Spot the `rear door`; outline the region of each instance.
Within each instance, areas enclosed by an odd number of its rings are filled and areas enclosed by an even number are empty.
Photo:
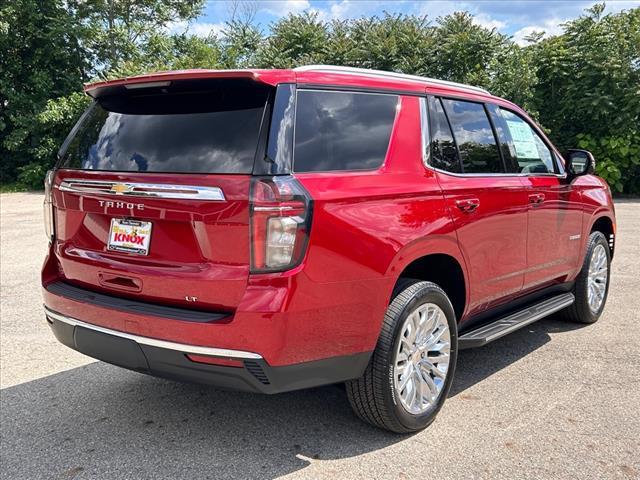
[[[582,209],[579,191],[573,187],[561,170],[561,164],[557,162],[553,151],[529,121],[519,114],[504,108],[499,109],[505,124],[504,130],[513,146],[514,156],[516,163],[515,167],[522,177],[527,189],[528,212],[527,270],[524,283],[524,289],[534,289],[558,281],[563,281],[578,269],[582,231]]]
[[[522,289],[526,262],[527,218],[527,197],[522,181],[518,176],[507,173],[494,133],[494,128],[483,104],[464,100],[429,97],[429,108],[431,139],[431,157],[428,163],[437,170],[437,177],[445,196],[449,210],[455,224],[459,243],[468,267],[470,292],[469,314],[478,313],[518,293]]]
[[[231,310],[237,305],[244,291],[249,273],[249,195],[251,176],[271,87],[243,79],[185,81],[159,87],[122,89],[98,99],[85,115],[63,149],[54,183],[54,196],[56,232],[55,249],[62,278],[78,286],[124,296],[131,295],[154,302],[195,308]]]

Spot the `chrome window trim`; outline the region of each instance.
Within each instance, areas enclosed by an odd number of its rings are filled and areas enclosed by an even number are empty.
[[[422,157],[423,163],[426,167],[430,167],[429,163],[431,156],[430,142],[429,119],[427,101],[427,97],[420,97],[419,101],[420,103],[420,111],[421,133],[421,137]]]
[[[213,201],[224,201],[225,197],[222,190],[218,187],[195,186],[191,185],[159,184],[93,180],[79,179],[64,179],[56,188],[61,191],[75,193],[85,193],[104,195],[115,195],[119,196],[172,199],[179,199]]]
[[[139,344],[176,351],[184,353],[243,359],[253,359],[260,360],[264,358],[259,354],[245,351],[201,346],[184,344],[131,334],[91,324],[53,311],[45,306],[45,313],[48,318],[62,322],[72,326],[78,326],[102,333],[119,337],[125,339],[132,340]]]
[[[559,174],[548,174],[514,173],[470,173],[466,174],[462,173],[454,173],[443,170],[432,166],[427,164],[426,167],[431,170],[440,173],[456,177],[555,177],[563,179],[566,178],[566,174],[563,175]]]

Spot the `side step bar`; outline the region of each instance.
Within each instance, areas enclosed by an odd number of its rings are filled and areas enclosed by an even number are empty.
[[[574,303],[576,297],[571,293],[565,293],[547,299],[501,318],[464,334],[459,337],[458,342],[458,348],[461,349],[480,347],[554,313]]]

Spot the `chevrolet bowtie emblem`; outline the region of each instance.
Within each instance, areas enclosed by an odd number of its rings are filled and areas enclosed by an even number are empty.
[[[110,190],[111,193],[120,194],[122,194],[133,191],[133,187],[129,185],[125,184],[113,184]]]

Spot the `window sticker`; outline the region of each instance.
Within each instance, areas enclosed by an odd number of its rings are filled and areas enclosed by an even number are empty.
[[[506,120],[516,151],[517,158],[529,158],[540,159],[540,157],[535,141],[534,135],[530,127],[523,122]]]

